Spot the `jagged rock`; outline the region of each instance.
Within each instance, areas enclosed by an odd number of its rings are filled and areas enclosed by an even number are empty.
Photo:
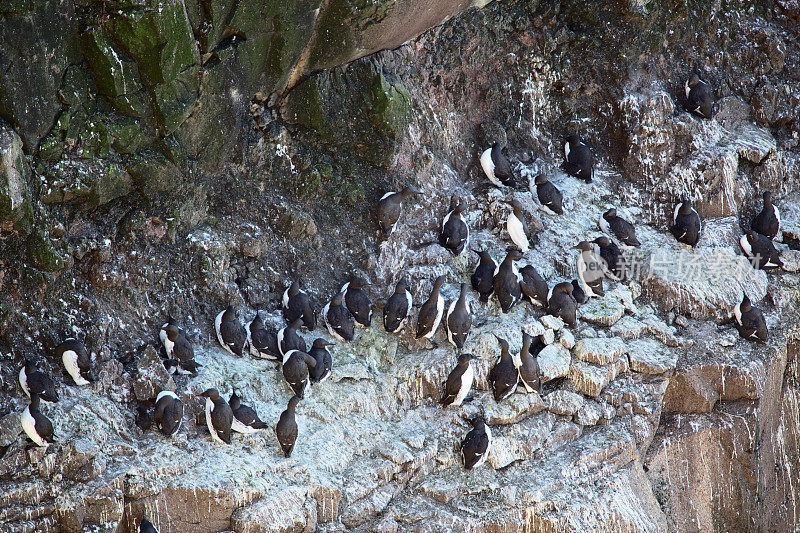
[[[33,211],[30,194],[29,178],[31,173],[29,165],[24,156],[21,138],[3,122],[0,122],[0,231],[4,232],[13,228],[24,233],[28,232],[32,223]]]
[[[573,352],[575,356],[582,361],[593,363],[600,365],[606,365],[618,361],[627,351],[626,345],[620,338],[606,338],[582,339],[576,343]]]
[[[560,345],[550,344],[539,353],[537,358],[543,382],[547,381],[560,377],[566,376],[569,372],[571,357],[570,351]]]
[[[547,410],[558,415],[574,415],[584,403],[584,398],[579,394],[567,390],[559,389],[548,395],[544,399],[547,405]]]
[[[567,329],[562,329],[559,339],[560,344],[566,349],[571,350],[575,345],[575,338],[573,334]]]
[[[309,533],[315,530],[317,525],[317,509],[312,500],[307,499],[307,491],[305,487],[290,486],[235,511],[231,516],[231,525],[235,531],[250,531],[260,533],[276,533],[290,531]]]
[[[11,412],[0,418],[0,446],[7,446],[16,441],[22,432],[22,429],[20,419],[20,413],[16,412]]]
[[[800,271],[800,251],[794,250],[787,250],[780,253],[780,258],[783,263],[783,270],[790,272],[796,272]]]
[[[628,343],[627,348],[631,371],[649,374],[662,374],[674,370],[678,359],[678,353],[665,347],[656,341],[649,339],[643,339],[634,341]]]
[[[550,315],[545,315],[540,318],[541,322],[545,327],[555,331],[561,330],[564,326],[564,322],[560,318]]]
[[[171,375],[168,374],[160,357],[156,351],[152,346],[147,346],[143,354],[137,363],[137,374],[133,386],[134,395],[141,402],[155,399],[160,392],[164,390],[175,391],[175,384]]]
[[[623,358],[603,366],[599,366],[581,361],[573,361],[570,368],[569,377],[579,391],[587,396],[593,397],[597,397],[608,383],[609,383],[621,373],[628,371],[628,360]]]
[[[528,416],[539,412],[545,409],[545,403],[537,392],[529,393],[515,394],[506,400],[498,403],[491,400],[485,408],[484,413],[487,424],[492,425],[499,425],[512,424]]]
[[[574,416],[574,421],[581,426],[592,426],[598,423],[602,415],[602,411],[600,406],[598,403],[591,401],[587,401],[579,408],[577,413]]]
[[[622,318],[625,311],[625,305],[617,299],[609,296],[603,298],[593,298],[579,308],[579,318],[584,321],[598,326],[609,327],[613,325]]]

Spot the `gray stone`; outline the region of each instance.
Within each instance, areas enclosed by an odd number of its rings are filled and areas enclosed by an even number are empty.
[[[537,413],[545,409],[545,404],[538,392],[526,393],[518,393],[524,390],[521,385],[517,388],[517,393],[502,402],[498,403],[491,399],[484,409],[484,414],[486,421],[489,425],[498,425],[513,424],[532,414]]]
[[[603,366],[599,366],[581,361],[573,361],[570,368],[569,377],[577,389],[586,396],[597,397],[607,385],[621,373],[628,371],[628,360],[623,358]]]
[[[679,354],[677,351],[666,348],[661,344],[654,340],[648,339],[642,339],[628,343],[628,355],[630,362],[631,371],[649,374],[662,374],[674,370]]]
[[[576,343],[573,352],[575,357],[583,361],[593,363],[599,365],[604,365],[616,362],[622,356],[627,352],[626,345],[620,338],[611,337],[611,338],[582,339]]]
[[[171,375],[168,374],[160,357],[154,348],[148,345],[137,363],[137,372],[136,377],[133,383],[133,390],[137,400],[142,401],[154,400],[161,391],[166,390],[175,391],[175,384]]]
[[[544,399],[547,405],[547,410],[558,415],[567,415],[571,416],[576,414],[585,401],[582,395],[567,390],[559,389],[547,395]]]
[[[560,377],[566,376],[569,372],[571,357],[570,351],[560,345],[552,344],[545,347],[538,355],[537,359],[542,377],[542,381],[548,381]]]

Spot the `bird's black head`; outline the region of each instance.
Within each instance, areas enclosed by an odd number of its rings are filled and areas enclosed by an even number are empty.
[[[215,388],[210,388],[208,389],[199,395],[210,399],[213,401],[215,401],[220,398],[218,390]]]
[[[541,185],[546,183],[549,181],[547,177],[543,174],[540,174],[536,176],[535,180],[535,184],[537,185]]]
[[[562,282],[555,285],[553,289],[553,294],[561,292],[572,295],[574,288],[572,282]]]
[[[510,249],[507,253],[506,259],[512,261],[520,260],[524,257],[520,250],[514,249]]]
[[[608,209],[603,215],[603,218],[608,221],[609,221],[616,217],[617,213],[616,209],[612,207],[612,208]]]
[[[771,205],[772,203],[772,195],[771,191],[764,191],[762,195],[763,201],[765,205]]]
[[[610,239],[606,236],[601,236],[596,238],[593,242],[602,247],[605,247],[610,245],[611,243]]]
[[[369,284],[364,277],[357,275],[352,275],[349,286],[354,289],[361,289],[369,285]]]
[[[325,348],[327,346],[331,346],[335,344],[324,339],[322,338],[318,338],[313,341],[312,348],[317,349]]]
[[[406,198],[412,195],[417,194],[421,194],[420,190],[412,186],[407,186],[402,189],[401,194],[403,198]]]
[[[742,301],[739,307],[740,311],[740,312],[744,313],[750,311],[752,307],[752,305],[751,301],[745,293],[743,297]]]
[[[483,429],[485,426],[485,420],[483,416],[482,415],[478,415],[469,421],[473,428],[478,429]]]

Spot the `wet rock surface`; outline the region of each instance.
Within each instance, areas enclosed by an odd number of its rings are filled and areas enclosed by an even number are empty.
[[[798,484],[798,259],[800,220],[798,129],[800,104],[798,12],[790,4],[643,4],[427,1],[361,3],[349,1],[125,2],[110,11],[98,2],[35,1],[0,6],[0,432],[0,520],[12,531],[135,531],[143,515],[164,531],[790,531],[798,527],[794,490]],[[612,205],[635,224],[640,241],[631,280],[606,282],[606,295],[579,306],[575,329],[525,302],[503,315],[495,299],[484,305],[470,292],[474,324],[464,350],[475,354],[475,387],[463,407],[443,409],[437,401],[457,358],[441,330],[434,349],[407,330],[394,337],[383,333],[378,312],[404,272],[419,307],[437,275],[447,276],[441,293],[449,305],[475,268],[474,253],[453,257],[435,243],[452,195],[465,200],[473,249],[486,249],[499,262],[511,244],[505,225],[511,199],[522,202],[533,247],[519,264],[532,264],[550,285],[576,278],[574,244],[599,236],[598,217]],[[354,272],[365,275],[378,308],[372,328],[332,347],[333,373],[298,406],[299,439],[291,459],[282,458],[273,428],[290,395],[272,362],[229,356],[216,345],[213,319],[230,302],[247,322],[261,309],[268,327],[282,327],[279,300],[289,280],[299,276],[319,310]],[[18,421],[26,403],[16,377],[24,357],[31,357],[57,380],[61,401],[41,408],[55,423],[56,443],[45,450],[27,445]],[[486,379],[499,354],[498,334],[518,353],[523,330],[548,345],[537,355],[544,383],[540,394],[520,391],[495,403]],[[241,395],[271,427],[222,447],[210,441],[199,393],[211,386]],[[738,245],[766,189],[773,190],[784,219],[777,246],[786,265],[782,272],[753,271]],[[171,313],[192,338],[201,370],[196,377],[166,374],[158,352],[158,330]],[[135,426],[138,403],[149,405],[161,390],[175,390],[186,408],[181,430],[171,439]],[[84,339],[93,356],[93,384],[70,386],[51,351],[68,334]],[[594,182],[584,184],[561,171],[561,134],[577,130],[598,155]],[[484,414],[495,436],[488,463],[470,473],[462,469],[458,447],[475,415]],[[396,231],[381,242],[372,216],[378,197],[411,183],[424,192],[406,203]],[[506,143],[519,189],[487,188],[477,157],[492,142]],[[728,321],[744,293],[764,312],[771,336],[765,345],[742,340]],[[692,68],[713,85],[717,97],[715,118],[703,121],[684,112],[683,84]],[[668,233],[674,205],[688,194],[704,220],[700,243],[690,250]],[[564,216],[541,211],[532,181],[540,173],[564,192]],[[301,332],[308,342],[327,332]]]

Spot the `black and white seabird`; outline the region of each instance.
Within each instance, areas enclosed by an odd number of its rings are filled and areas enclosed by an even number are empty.
[[[543,210],[548,213],[554,215],[559,215],[563,214],[563,194],[556,186],[551,183],[545,175],[541,174],[535,178],[537,196],[541,205]]]
[[[294,280],[290,286],[284,291],[282,299],[282,308],[284,317],[288,323],[292,323],[301,318],[303,324],[309,331],[313,331],[316,327],[316,314],[310,296],[300,288],[299,280]]]
[[[514,362],[514,358],[510,353],[507,341],[495,335],[501,347],[501,353],[497,361],[489,373],[489,383],[493,391],[495,401],[499,402],[508,397],[515,392],[518,382],[519,374]]]
[[[701,231],[701,220],[697,212],[693,207],[690,199],[684,199],[677,204],[673,213],[672,225],[669,230],[673,234],[677,241],[688,245],[694,248],[699,240]]]
[[[148,431],[152,427],[153,421],[152,415],[150,412],[149,408],[146,404],[140,403],[137,406],[137,413],[135,419],[135,423],[143,432]]]
[[[487,460],[490,450],[492,438],[491,429],[486,425],[483,417],[479,416],[469,421],[473,428],[466,436],[461,445],[461,453],[462,459],[465,469],[469,470],[479,467]]]
[[[541,307],[546,307],[549,290],[547,283],[532,265],[527,265],[519,271],[521,279],[519,283],[522,296],[532,304]]]
[[[540,338],[532,336],[523,331],[522,333],[523,339],[522,349],[515,359],[514,364],[518,372],[519,381],[523,386],[527,392],[541,391],[541,376],[535,350],[538,348],[540,352],[544,345]],[[533,345],[534,341],[537,341],[538,346]],[[530,353],[533,346],[534,353]]]
[[[261,317],[257,310],[255,318],[246,326],[248,337],[247,342],[251,355],[260,358],[272,360],[282,360],[282,355],[278,343],[278,337],[276,332],[267,330]]]
[[[307,351],[307,345],[304,339],[297,333],[298,329],[302,326],[303,322],[302,318],[298,318],[294,322],[278,331],[277,338],[279,350],[285,360],[287,352],[294,350],[299,350],[303,352]]]
[[[344,284],[341,289],[344,294],[343,304],[353,317],[358,326],[367,328],[370,327],[373,313],[373,304],[364,288],[370,284],[362,276],[352,276],[350,281]]]
[[[200,395],[206,398],[205,413],[206,423],[211,435],[212,439],[222,444],[231,444],[231,429],[233,417],[233,413],[231,408],[227,402],[220,396],[218,390],[214,388],[210,388]]]
[[[433,347],[438,345],[432,340],[444,314],[444,299],[440,292],[441,287],[447,277],[443,275],[437,277],[434,283],[429,297],[421,307],[418,313],[416,339],[427,338]]]
[[[459,352],[462,350],[471,326],[472,320],[471,306],[467,300],[467,283],[461,283],[460,288],[460,297],[450,305],[447,312],[446,321],[448,341],[456,347]]]
[[[397,284],[394,293],[387,301],[383,310],[384,330],[389,333],[396,333],[402,330],[410,314],[413,304],[413,300],[412,295],[408,288],[407,278],[404,274]]]
[[[439,240],[440,245],[447,249],[457,256],[461,254],[464,248],[468,246],[470,233],[468,225],[461,215],[467,210],[467,204],[460,203],[443,218]]]
[[[751,225],[752,230],[770,239],[774,239],[778,233],[780,228],[780,212],[778,207],[773,204],[772,199],[772,195],[770,191],[763,192],[763,209],[753,219]]]
[[[323,308],[323,319],[330,334],[339,339],[345,341],[352,341],[354,337],[355,321],[353,316],[347,308],[343,304],[345,292],[340,292]]]
[[[170,391],[162,391],[157,396],[154,410],[153,419],[156,426],[165,437],[170,437],[176,434],[180,427],[184,412],[184,406],[182,402],[174,392]]]
[[[506,256],[502,263],[497,267],[494,277],[493,284],[493,291],[501,306],[502,312],[507,313],[521,299],[520,276],[519,272],[513,262],[523,258],[522,253],[517,250],[513,249],[508,251]]]
[[[311,383],[319,383],[323,382],[330,376],[332,369],[332,357],[326,347],[334,344],[322,338],[316,338],[308,354],[315,359],[316,363],[309,371]]]
[[[736,304],[733,311],[738,331],[741,337],[745,339],[766,342],[768,334],[766,322],[763,313],[757,308],[753,306],[745,293],[741,303]]]
[[[507,217],[506,228],[513,243],[520,249],[523,254],[528,251],[530,247],[527,235],[527,224],[523,212],[523,206],[518,200],[514,199],[511,203],[512,211]]]
[[[449,374],[447,379],[443,384],[443,395],[440,403],[446,406],[456,407],[460,406],[471,389],[474,381],[474,369],[471,363],[475,356],[471,354],[459,354],[457,365]]]
[[[693,73],[685,84],[685,93],[687,101],[687,110],[703,118],[711,118],[713,114],[714,97],[712,88],[695,73]]]
[[[140,524],[139,529],[139,533],[158,533],[158,531],[150,521],[145,518],[143,518]]]
[[[26,361],[19,373],[18,379],[21,387],[26,396],[31,397],[31,393],[37,394],[42,401],[49,402],[55,402],[59,399],[55,383],[49,375],[38,369],[33,361],[27,360]]]
[[[92,381],[90,376],[91,364],[91,357],[83,343],[74,338],[69,338],[56,347],[55,352],[56,357],[60,357],[64,366],[76,385],[81,386],[87,385]]]
[[[511,167],[510,163],[504,152],[506,148],[495,142],[491,147],[485,150],[480,157],[480,162],[483,170],[490,182],[498,187],[507,186],[514,187],[516,183]]]
[[[268,425],[261,420],[253,408],[242,403],[240,398],[234,391],[231,395],[229,402],[233,415],[231,426],[232,430],[242,434],[250,434],[260,430],[268,428]]]
[[[615,208],[610,208],[604,213],[599,220],[599,226],[602,231],[618,241],[622,245],[634,247],[640,246],[640,243],[636,237],[635,228],[632,224],[623,218],[618,216]]]
[[[218,314],[215,320],[215,328],[218,340],[221,346],[227,351],[233,355],[242,356],[244,345],[247,339],[247,333],[245,328],[239,321],[231,304],[226,309]]]
[[[597,248],[605,276],[611,279],[619,281],[623,278],[623,271],[624,261],[620,260],[622,253],[618,246],[607,236],[603,235],[591,241],[598,246]]]
[[[377,214],[379,225],[383,234],[387,236],[393,232],[402,213],[403,201],[412,195],[416,194],[420,194],[421,191],[411,186],[406,186],[399,192],[387,192],[380,200],[378,206]]]
[[[173,374],[176,371],[182,374],[195,374],[200,364],[194,361],[194,348],[188,336],[184,330],[178,326],[171,315],[168,318],[168,322],[163,325],[160,332],[160,337],[166,353],[167,360],[178,362],[174,366]]]
[[[486,303],[494,290],[494,276],[498,266],[487,250],[482,251],[472,250],[479,255],[480,259],[475,271],[471,277],[471,286],[479,295],[479,301]]]
[[[587,298],[585,293],[582,287],[580,282],[576,279],[572,281],[573,288],[572,295],[575,300],[577,304],[582,304],[586,302]]]
[[[37,445],[41,447],[46,447],[54,442],[53,427],[51,420],[39,411],[40,399],[37,393],[32,392],[30,396],[30,403],[23,411],[21,415],[21,424],[24,431],[29,438]]]
[[[606,270],[600,257],[598,248],[596,244],[588,241],[583,241],[572,248],[580,250],[576,260],[578,277],[587,298],[598,296],[604,296],[603,284],[603,280]]]
[[[290,399],[285,411],[281,414],[278,422],[275,427],[277,439],[285,457],[288,458],[291,456],[298,434],[298,427],[295,417],[295,411],[298,404],[302,398],[299,396],[294,396]]]
[[[782,267],[783,263],[771,239],[749,229],[740,239],[740,245],[747,256],[751,261],[753,267],[757,269],[770,270],[776,269]]]
[[[592,181],[593,177],[594,155],[592,151],[586,144],[581,141],[577,135],[572,134],[565,137],[564,142],[564,147],[565,159],[563,167],[566,172],[572,176],[583,180],[588,183]]]
[[[316,366],[316,359],[305,352],[296,349],[288,352],[284,355],[284,361],[282,367],[282,373],[287,384],[296,396],[303,398],[306,389],[310,384],[310,370]]]
[[[563,282],[554,286],[551,291],[548,303],[548,313],[561,319],[572,328],[576,325],[576,319],[577,303],[573,295],[573,285],[569,282]]]

